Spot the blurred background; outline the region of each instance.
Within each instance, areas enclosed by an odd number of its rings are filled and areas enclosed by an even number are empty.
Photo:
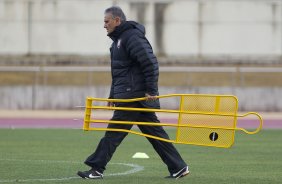
[[[277,112],[282,111],[282,0],[114,0],[0,0],[0,109],[9,110],[28,109],[26,110],[59,109],[69,110],[84,104],[87,96],[108,98],[111,81],[109,50],[111,43],[103,26],[104,10],[113,5],[119,5],[127,15],[128,20],[134,20],[143,24],[146,28],[146,36],[151,43],[160,65],[160,73],[159,84],[160,94],[181,93],[221,94],[236,95],[239,100],[239,111],[252,111]],[[165,107],[177,108],[178,104],[175,100],[168,100],[161,105]]]

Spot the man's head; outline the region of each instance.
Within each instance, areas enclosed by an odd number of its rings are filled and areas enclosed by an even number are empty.
[[[104,28],[107,30],[108,34],[109,34],[114,31],[116,27],[120,25],[121,23],[126,21],[126,17],[123,12],[121,8],[116,6],[112,6],[112,7],[106,9],[104,15]]]

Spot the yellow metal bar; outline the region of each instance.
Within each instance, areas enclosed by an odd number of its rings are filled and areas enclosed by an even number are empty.
[[[192,144],[202,146],[210,146],[208,147],[214,146],[212,147],[227,148],[231,146],[224,146],[209,144],[203,144],[191,142],[187,142],[171,140],[162,138],[156,136],[148,135],[150,134],[145,134],[135,131],[123,129],[119,129],[103,128],[91,128],[88,130],[103,131],[112,131],[121,132],[125,132],[137,135],[146,137],[150,138],[155,139],[166,142],[178,144]]]
[[[215,112],[218,112],[220,107],[220,97],[217,96],[216,99],[215,108]]]
[[[154,126],[163,126],[178,127],[182,127],[199,128],[217,129],[230,130],[243,130],[244,132],[247,131],[242,128],[231,128],[227,127],[213,126],[214,127],[208,126],[198,126],[186,124],[174,124],[164,123],[146,122],[139,122],[123,121],[105,120],[90,120],[91,123],[109,124],[124,124],[137,125]]]
[[[175,124],[164,123],[148,122],[140,122],[124,121],[108,120],[94,119],[96,120],[91,119],[90,122],[91,123],[95,123],[112,124],[123,124],[138,125],[155,126],[167,126],[176,127],[179,125]]]
[[[125,129],[121,129],[105,128],[100,128],[92,127],[88,129],[90,130],[101,131],[109,131],[120,132],[124,132],[133,134],[150,138],[166,142],[174,143],[179,144],[192,144],[202,146],[210,146],[222,148],[227,148],[231,146],[226,146],[210,144],[204,144],[192,142],[187,142],[174,140],[166,139],[151,135],[142,133],[135,131]]]
[[[230,95],[223,95],[207,94],[167,94],[169,95],[164,95],[156,96],[156,98],[162,98],[173,97],[190,96],[194,96],[211,97],[233,97],[234,99],[234,96]],[[99,98],[95,98],[91,97],[90,99],[95,101],[99,101],[114,102],[131,102],[142,101],[147,100],[147,97],[138,98],[130,99],[113,99]]]
[[[91,98],[87,98],[86,101],[85,115],[84,119],[84,123],[83,130],[89,130],[91,115],[91,108],[88,108],[92,106],[92,100]]]
[[[100,106],[90,106],[87,108],[95,109],[110,110],[117,110],[132,111],[148,112],[164,112],[173,113],[177,113],[180,111],[176,110],[172,110],[162,109],[158,109],[142,108],[137,108],[121,107],[116,107]]]
[[[117,107],[99,106],[90,106],[85,108],[95,109],[112,110],[119,110],[130,111],[147,112],[159,112],[174,113],[191,114],[211,115],[226,116],[234,116],[234,113],[211,113],[200,111],[190,111],[178,110],[160,109],[142,108],[137,108],[121,107]]]
[[[134,134],[147,137],[150,138],[151,138],[167,142],[176,143],[174,140],[170,140],[168,139],[162,138],[155,136],[151,135],[138,132],[130,130],[125,129],[121,129],[105,128],[96,128],[92,127],[88,129],[91,130],[95,130],[106,131],[110,131],[125,132]]]

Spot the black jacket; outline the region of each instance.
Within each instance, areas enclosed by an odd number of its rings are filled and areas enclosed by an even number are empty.
[[[131,21],[127,21],[116,27],[114,31],[108,35],[113,41],[112,45],[110,49],[111,55],[111,63],[112,81],[111,90],[109,98],[120,99],[128,99],[133,98],[144,97],[146,93],[153,95],[158,95],[158,79],[159,71],[158,62],[156,57],[153,53],[152,47],[148,41],[145,36],[145,30],[144,26],[135,22]],[[159,108],[159,102],[158,100],[154,102],[147,102],[143,101],[142,104],[145,106],[155,108]]]

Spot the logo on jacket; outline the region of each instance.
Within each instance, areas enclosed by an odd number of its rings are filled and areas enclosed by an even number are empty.
[[[121,39],[119,39],[117,43],[117,48],[120,48],[121,43]]]

